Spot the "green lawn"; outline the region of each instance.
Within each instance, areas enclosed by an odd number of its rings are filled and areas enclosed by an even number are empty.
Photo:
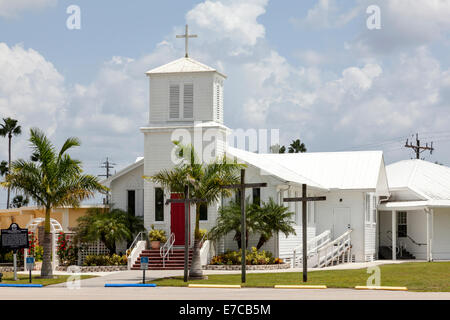
[[[52,279],[43,279],[38,275],[32,275],[32,284],[41,284],[44,286],[56,284],[66,282],[69,276],[70,275],[57,275]],[[18,274],[18,280],[16,281],[13,280],[13,272],[7,272],[3,274],[3,281],[0,283],[9,284],[29,284],[29,275],[22,274]],[[80,280],[91,278],[96,276],[88,275],[81,275]]]
[[[381,272],[381,286],[406,286],[411,291],[425,291],[450,292],[450,262],[420,262],[416,263],[408,263],[384,265],[380,266]],[[353,288],[358,285],[365,285],[370,274],[367,273],[367,269],[350,270],[316,271],[308,273],[308,284],[319,285],[326,285],[330,288]],[[285,272],[281,273],[247,273],[247,283],[242,286],[251,287],[272,287],[277,284],[280,285],[286,285],[303,284],[301,273]],[[241,274],[234,274],[232,275],[209,275],[207,280],[197,280],[188,282],[195,284],[240,284]],[[186,286],[182,277],[168,278],[158,279],[153,282],[160,286]]]

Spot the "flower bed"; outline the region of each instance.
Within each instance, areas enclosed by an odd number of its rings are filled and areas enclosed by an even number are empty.
[[[280,264],[264,265],[246,265],[246,270],[271,270],[286,269],[290,268],[290,264],[284,263]],[[208,265],[201,267],[205,270],[225,270],[230,271],[237,270],[241,270],[241,266],[239,265]]]
[[[278,265],[283,263],[282,259],[273,257],[272,253],[264,250],[259,251],[253,246],[252,249],[246,251],[246,265]],[[226,265],[231,266],[235,265],[238,266],[241,264],[242,256],[242,251],[241,250],[237,251],[229,251],[223,254],[212,257],[210,265]]]
[[[81,273],[92,272],[110,272],[121,271],[125,271],[127,270],[127,266],[78,266],[79,270]],[[66,271],[70,267],[66,266],[59,266],[55,269],[58,271]]]

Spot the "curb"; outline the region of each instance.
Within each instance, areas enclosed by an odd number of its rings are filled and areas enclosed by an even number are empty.
[[[275,285],[274,288],[277,289],[327,289],[327,286],[325,285]]]
[[[408,291],[407,287],[399,287],[381,286],[355,286],[355,289],[360,290],[382,290],[399,291]]]
[[[0,287],[26,287],[31,288],[29,287],[36,288],[41,288],[44,286],[41,284],[0,284]]]
[[[227,288],[240,289],[241,287],[241,285],[223,285],[205,284],[189,284],[188,287],[191,288]]]
[[[108,283],[110,284],[105,284],[104,287],[155,287],[158,285],[154,284],[120,284]]]

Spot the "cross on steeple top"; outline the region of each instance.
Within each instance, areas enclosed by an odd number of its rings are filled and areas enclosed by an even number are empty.
[[[185,56],[187,59],[188,55],[188,39],[191,38],[195,38],[198,36],[196,35],[190,35],[188,31],[188,25],[186,24],[185,30],[185,34],[181,35],[176,35],[176,38],[185,38]]]

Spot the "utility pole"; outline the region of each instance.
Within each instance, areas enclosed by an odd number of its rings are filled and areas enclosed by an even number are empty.
[[[406,148],[410,148],[413,149],[416,155],[416,159],[420,159],[420,154],[425,151],[429,150],[431,155],[434,150],[433,145],[433,141],[429,147],[427,142],[425,146],[421,145],[419,138],[418,133],[416,133],[416,144],[414,145],[412,140],[410,143],[408,138],[405,145]]]
[[[110,169],[113,169],[116,164],[110,162],[108,157],[107,157],[105,162],[102,163],[100,167],[106,169],[106,174],[102,175],[97,175],[100,177],[106,177],[107,180],[112,174],[110,173]],[[109,204],[109,192],[106,196],[105,204]]]

